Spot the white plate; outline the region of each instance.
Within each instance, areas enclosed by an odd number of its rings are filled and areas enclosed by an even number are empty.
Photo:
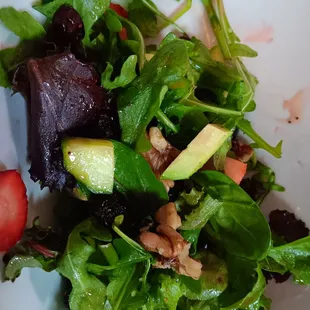
[[[281,194],[273,193],[266,200],[265,209],[279,208],[292,210],[310,226],[310,208],[308,195],[310,188],[308,178],[310,174],[310,95],[310,39],[309,35],[310,23],[310,0],[293,1],[289,0],[226,0],[225,3],[229,18],[239,37],[259,52],[259,58],[245,61],[247,65],[260,81],[256,94],[257,110],[250,117],[256,130],[272,144],[276,144],[279,140],[284,139],[283,156],[282,160],[276,160],[264,152],[260,152],[260,159],[273,167],[277,174],[278,182],[286,187],[286,192]],[[8,168],[17,168],[21,170],[27,186],[30,203],[29,222],[35,213],[43,215],[43,223],[50,218],[50,208],[53,198],[45,191],[41,192],[38,186],[29,179],[26,158],[26,131],[25,104],[19,95],[10,98],[10,90],[0,89],[0,161]],[[56,272],[48,274],[40,270],[30,269],[24,271],[14,284],[8,283],[0,283],[0,310],[53,310],[61,310],[60,279]],[[289,310],[293,308],[300,310],[309,310],[310,294],[310,287],[302,287],[290,284],[268,286],[267,295],[273,299],[273,310]],[[207,36],[204,10],[199,0],[194,0],[193,9],[179,21],[179,25],[186,29],[190,35],[196,35],[208,45],[212,44],[212,38]],[[292,99],[297,93],[299,102],[294,104],[294,111],[300,119],[290,124],[287,121],[289,114],[283,107],[284,100]],[[16,44],[17,38],[0,26],[0,46],[4,47]],[[31,0],[0,0],[0,7],[12,5],[17,8],[30,9]],[[171,12],[180,4],[173,0],[158,0],[159,9]],[[34,16],[42,18],[39,14],[31,10]]]

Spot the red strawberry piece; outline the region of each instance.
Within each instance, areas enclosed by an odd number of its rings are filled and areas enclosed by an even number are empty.
[[[28,204],[26,192],[26,188],[19,173],[14,170],[10,170],[6,171],[0,172],[0,252],[7,251],[19,241],[22,236],[26,224]]]

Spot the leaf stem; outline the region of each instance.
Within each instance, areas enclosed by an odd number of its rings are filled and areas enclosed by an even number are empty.
[[[156,114],[156,118],[165,125],[174,133],[178,133],[178,129],[170,120],[165,114],[164,112],[163,112],[159,109]]]

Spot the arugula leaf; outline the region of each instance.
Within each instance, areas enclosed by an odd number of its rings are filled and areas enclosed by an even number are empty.
[[[258,55],[259,54],[248,46],[243,44],[238,43],[234,43],[234,44],[229,45],[230,52],[232,57],[257,57]]]
[[[307,237],[296,241],[279,247],[272,247],[268,253],[269,258],[270,257],[279,264],[284,267],[284,270],[288,270],[292,273],[294,277],[294,281],[299,284],[310,284],[310,237]],[[279,272],[279,270],[273,270],[271,271]]]
[[[210,220],[215,233],[219,241],[230,254],[253,260],[265,258],[269,249],[271,241],[271,234],[268,222],[255,202],[235,183],[231,179],[220,172],[212,171],[206,171],[195,174],[192,178],[194,181],[204,188],[205,192],[218,202],[218,210]]]
[[[199,280],[195,280],[189,277],[181,276],[180,278],[185,287],[185,291],[184,295],[189,299],[194,300],[212,300],[218,297],[226,290],[228,283],[228,273],[227,268],[225,262],[217,257],[217,256],[210,252],[199,252],[194,258],[200,260],[203,265],[202,274]]]
[[[28,12],[24,11],[18,11],[12,7],[4,7],[0,9],[0,20],[4,25],[7,28],[19,37],[24,40],[30,40],[37,39],[43,37],[46,33],[42,25],[31,16]]]
[[[131,48],[133,52],[137,55],[138,59],[138,61],[140,72],[144,66],[145,60],[145,46],[144,39],[138,27],[127,19],[120,16],[118,16],[118,17],[122,23],[123,27],[127,28],[126,29],[129,40],[122,41],[124,45],[126,45]]]
[[[101,79],[101,83],[104,88],[110,90],[112,90],[116,88],[123,88],[127,86],[129,84],[135,79],[136,75],[137,56],[135,55],[131,55],[133,56],[129,56],[122,66],[120,75],[117,77],[112,81],[111,78],[113,71],[113,67],[109,62],[106,69],[103,73]]]
[[[100,229],[96,227],[92,219],[87,219],[74,228],[69,237],[65,253],[63,255],[58,264],[57,271],[72,282],[72,290],[69,301],[71,309],[100,309],[106,300],[106,287],[97,277],[87,272],[87,262],[91,255],[96,252],[95,241],[91,236],[97,235],[102,240],[109,242],[112,240],[111,234],[103,228]]]
[[[140,155],[136,153],[128,147],[116,141],[113,141],[115,158],[114,185],[117,190],[127,196],[129,201],[135,201],[135,203],[138,207],[139,216],[146,216],[156,210],[168,201],[168,196],[164,186],[155,176],[146,160]],[[142,210],[141,206],[148,206],[147,208],[145,207]]]
[[[219,298],[220,305],[222,310],[251,309],[260,310],[260,301],[266,286],[265,278],[261,270],[256,262],[247,260],[233,256],[229,256],[227,259],[229,280],[228,283],[228,287]]]
[[[262,310],[270,310],[272,301],[271,300],[271,299],[266,297],[266,296],[263,295],[263,297],[262,295],[259,303],[261,308],[259,309]]]
[[[147,139],[145,133],[146,127],[158,111],[164,96],[168,89],[177,88],[178,83],[186,74],[188,66],[188,58],[185,45],[181,42],[177,41],[173,41],[160,49],[151,60],[146,64],[141,73],[140,77],[134,80],[130,87],[123,91],[118,98],[118,109],[122,133],[122,141],[133,147],[139,152],[147,151],[151,146]]]
[[[255,132],[250,122],[250,121],[244,119],[239,121],[237,125],[240,130],[254,141],[254,144],[250,145],[254,148],[259,148],[263,149],[271,154],[275,157],[277,158],[281,158],[282,154],[282,145],[283,141],[282,140],[274,147],[269,144]]]
[[[131,21],[136,25],[137,25],[141,32],[144,36],[155,37],[157,36],[159,31],[157,25],[157,18],[153,11],[151,11],[142,1],[136,0],[134,0],[129,4],[128,9],[129,20]],[[152,2],[150,2],[150,5],[154,6],[155,9],[157,9],[156,5]]]
[[[107,300],[104,306],[104,309],[111,309],[115,310],[124,309],[128,309],[134,305],[138,309],[143,306],[144,306],[148,299],[146,292],[140,291],[141,283],[140,278],[145,268],[145,264],[133,264],[125,268],[119,268],[114,270],[112,274],[109,278],[110,283],[107,287]]]
[[[80,0],[56,0],[43,5],[38,5],[34,6],[34,10],[35,9],[44,15],[51,20],[56,12],[60,6],[65,4],[70,5],[79,13],[83,21],[85,32],[85,36],[83,40],[84,44],[88,45],[90,42],[90,36],[92,28],[95,23],[104,13],[109,7],[110,1],[108,0],[90,0],[86,1]]]

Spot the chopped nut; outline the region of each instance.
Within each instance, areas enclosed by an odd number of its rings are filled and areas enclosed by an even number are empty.
[[[173,253],[172,257],[178,256],[183,250],[184,248],[188,243],[188,242],[184,240],[184,239],[176,230],[171,227],[167,225],[162,224],[158,226],[156,230],[159,234],[165,236],[169,240],[172,247]]]
[[[166,239],[154,233],[148,232],[143,232],[140,236],[140,242],[145,249],[146,250],[150,252],[153,252],[158,253],[164,257],[168,258],[172,258],[174,255],[173,256],[173,251],[171,243]]]
[[[174,203],[168,203],[160,208],[157,212],[155,217],[156,221],[160,224],[165,224],[171,227],[176,230],[178,228],[182,225],[180,216],[178,214]]]
[[[169,258],[159,257],[155,264],[153,266],[154,268],[165,269],[172,269],[179,274],[194,278],[195,279],[199,279],[202,273],[202,265],[199,261],[192,259],[189,255],[190,244],[188,244],[178,256],[174,258]]]
[[[147,161],[151,167],[157,178],[159,179],[161,175],[166,169],[174,160],[178,156],[180,152],[169,143],[163,136],[160,130],[156,127],[152,127],[149,131],[149,139],[153,147],[147,152],[142,154]],[[162,180],[163,184],[164,184],[167,191],[174,186],[174,181],[170,180]]]

